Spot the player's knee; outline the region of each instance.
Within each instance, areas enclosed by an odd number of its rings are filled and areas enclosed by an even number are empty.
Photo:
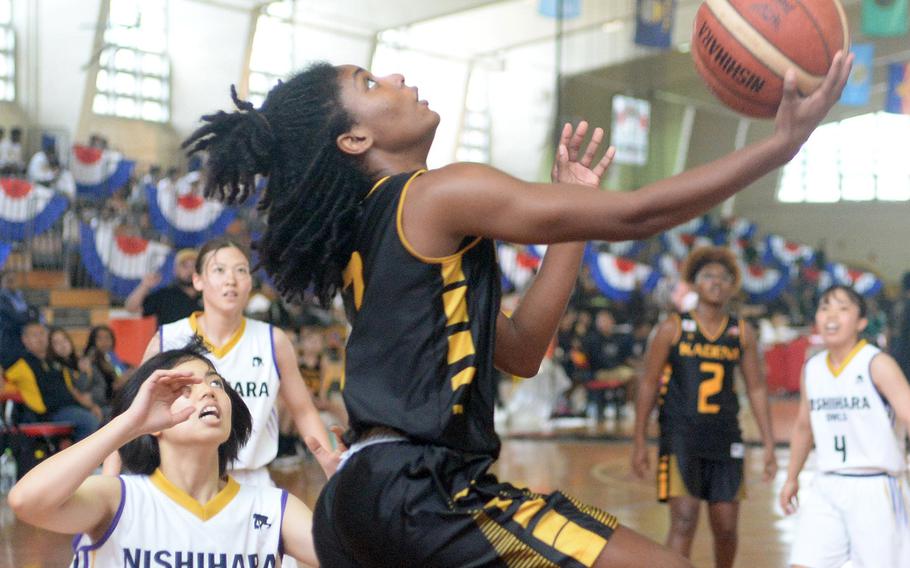
[[[738,538],[736,526],[733,525],[729,526],[721,526],[712,528],[715,541],[728,544],[735,544]]]
[[[698,516],[696,512],[683,511],[685,512],[676,512],[672,515],[671,522],[671,532],[678,536],[683,536],[691,538],[695,533],[698,522]]]

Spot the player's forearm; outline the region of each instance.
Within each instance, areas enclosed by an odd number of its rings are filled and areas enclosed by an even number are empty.
[[[585,242],[551,245],[548,249],[539,272],[507,323],[511,328],[501,337],[497,333],[496,362],[498,368],[523,376],[531,376],[536,373],[564,313],[577,279],[578,270],[583,256]],[[498,341],[507,336],[509,341]]]
[[[18,482],[9,494],[9,503],[19,516],[25,520],[53,513],[67,501],[110,453],[114,452],[137,435],[120,415],[93,434],[69,448],[55,454],[37,465]]]
[[[790,459],[787,470],[787,479],[796,480],[804,465],[812,448],[813,441],[812,436],[811,429],[801,425],[797,424],[791,436],[790,445]]]
[[[640,381],[635,408],[635,420],[633,434],[633,442],[642,445],[646,442],[646,431],[649,418],[652,411],[657,401],[659,389],[658,379],[654,377],[644,376]]]
[[[307,436],[317,439],[322,446],[327,449],[331,449],[331,445],[326,427],[321,418],[318,411],[312,401],[308,401],[304,408],[294,414],[294,423],[302,440]]]
[[[753,412],[763,443],[765,447],[774,447],[774,442],[772,423],[770,413],[770,406],[768,400],[767,391],[764,386],[748,389],[748,396]]]

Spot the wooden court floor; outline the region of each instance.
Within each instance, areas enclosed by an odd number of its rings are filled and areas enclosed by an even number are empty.
[[[628,464],[630,449],[629,442],[537,440],[527,439],[506,439],[503,446],[502,456],[495,468],[501,479],[529,487],[536,492],[548,492],[559,489],[586,502],[612,512],[626,525],[658,541],[663,541],[668,525],[668,510],[656,502],[653,478],[641,482],[631,475]],[[748,450],[747,499],[743,504],[740,523],[740,545],[737,566],[752,568],[785,566],[789,548],[788,541],[793,525],[791,520],[783,519],[776,510],[774,497],[783,481],[783,472],[769,485],[760,481],[760,449]],[[67,566],[70,559],[70,537],[37,530],[16,521],[4,501],[0,509],[0,568],[46,568]],[[324,480],[316,462],[308,461],[292,472],[273,471],[274,480],[313,506]],[[696,539],[692,559],[696,566],[712,566],[710,533],[703,513]],[[785,466],[787,450],[778,451],[780,464]]]

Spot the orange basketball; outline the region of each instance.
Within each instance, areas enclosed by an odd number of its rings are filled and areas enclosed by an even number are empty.
[[[745,115],[762,118],[773,117],[781,100],[784,72],[791,67],[796,70],[798,91],[807,96],[820,85],[838,49],[846,52],[849,46],[849,34],[846,16],[839,0],[706,0],[699,8],[695,18],[691,49],[696,68],[713,93],[729,107]]]

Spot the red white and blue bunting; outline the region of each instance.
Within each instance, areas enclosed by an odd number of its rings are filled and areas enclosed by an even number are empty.
[[[169,237],[177,247],[196,247],[213,237],[223,234],[235,217],[235,211],[216,201],[207,199],[195,194],[178,195],[171,191],[159,191],[154,185],[147,185],[146,190],[149,207],[149,220],[156,230]]]
[[[689,221],[666,231],[660,235],[660,241],[665,251],[680,259],[685,258],[694,247],[709,246],[714,243],[708,236],[712,230],[710,220],[706,215]]]
[[[609,243],[609,252],[618,256],[629,258],[635,258],[644,250],[647,245],[647,241],[636,240],[613,242]]]
[[[113,224],[102,222],[94,229],[89,224],[81,223],[80,232],[81,237],[80,250],[83,263],[91,279],[99,286],[107,289],[117,296],[127,297],[139,283],[143,276],[151,272],[159,272],[162,276],[160,287],[168,284],[173,277],[173,267],[174,253],[171,248],[163,244],[146,240],[138,237],[118,234]]]
[[[0,270],[4,267],[7,260],[12,250],[12,244],[7,242],[0,242]]]
[[[631,299],[636,290],[649,294],[656,286],[661,276],[660,272],[650,266],[608,253],[598,252],[588,245],[585,252],[585,260],[595,283],[604,295],[614,301],[624,302]]]
[[[497,243],[497,256],[501,274],[503,289],[507,291],[522,291],[530,282],[540,265],[543,252],[539,248],[525,247],[521,248],[507,243]]]
[[[70,169],[76,183],[77,193],[80,197],[90,197],[96,199],[104,199],[108,197],[127,183],[135,166],[135,162],[125,159],[120,153],[81,145],[73,145],[72,160]]]
[[[0,241],[21,241],[47,231],[64,213],[69,205],[68,199],[48,188],[40,185],[33,185],[24,180],[16,178],[0,178]]]
[[[827,267],[826,271],[830,277],[821,279],[825,287],[835,283],[847,286],[851,286],[856,292],[863,296],[869,297],[877,294],[883,289],[883,282],[873,273],[859,270],[851,269],[840,263],[830,263]]]
[[[785,268],[770,268],[755,264],[747,266],[741,263],[740,268],[742,279],[742,288],[747,293],[749,303],[763,303],[775,300],[789,286],[789,271]]]
[[[776,235],[768,235],[765,240],[766,244],[766,248],[763,261],[768,264],[775,263],[789,267],[800,261],[805,263],[809,263],[813,261],[815,257],[815,252],[811,247],[792,242]]]

